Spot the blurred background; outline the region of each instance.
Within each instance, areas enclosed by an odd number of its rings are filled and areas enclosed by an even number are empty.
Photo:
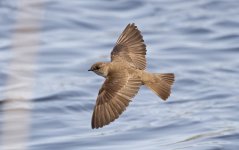
[[[233,0],[124,0],[72,0],[68,1],[60,0],[0,0],[0,149],[33,150],[43,150],[116,149],[185,150],[238,150],[239,144],[239,56],[239,0]],[[92,130],[90,125],[93,109],[99,88],[103,82],[103,78],[87,71],[95,61],[110,61],[110,53],[118,37],[128,23],[135,23],[142,32],[147,48],[147,70],[151,72],[172,72],[176,74],[176,79],[171,96],[165,103],[148,89],[143,87],[125,112],[116,121],[101,129]]]

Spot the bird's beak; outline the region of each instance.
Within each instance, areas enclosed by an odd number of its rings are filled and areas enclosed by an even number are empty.
[[[92,69],[87,70],[90,71],[92,71]]]

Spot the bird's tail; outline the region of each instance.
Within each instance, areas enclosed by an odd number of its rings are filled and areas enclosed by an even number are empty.
[[[173,73],[166,73],[162,74],[156,73],[147,73],[143,76],[145,76],[143,79],[143,83],[156,94],[164,100],[165,100],[170,96],[172,84],[174,83],[174,79],[175,77]]]

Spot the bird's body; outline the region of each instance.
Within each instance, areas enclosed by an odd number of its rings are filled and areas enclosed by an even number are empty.
[[[97,74],[104,77],[105,81],[100,90],[99,91],[97,99],[92,118],[92,128],[98,128],[108,124],[118,118],[121,113],[125,110],[131,100],[137,93],[141,85],[145,85],[149,88],[156,94],[164,100],[165,100],[170,96],[171,90],[171,86],[174,81],[174,74],[170,73],[162,74],[154,73],[150,73],[145,71],[146,65],[146,47],[143,40],[142,36],[137,28],[134,24],[129,24],[120,36],[111,54],[111,62],[100,62],[93,64],[89,71],[93,71]]]

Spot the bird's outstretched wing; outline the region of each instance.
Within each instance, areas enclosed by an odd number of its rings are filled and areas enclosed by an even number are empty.
[[[139,78],[130,76],[127,72],[121,71],[123,72],[111,73],[109,74],[101,88],[99,92],[99,94],[97,98],[96,103],[92,117],[92,128],[98,128],[103,127],[103,126],[108,124],[118,118],[121,113],[125,110],[131,100],[137,93],[142,83],[140,79]]]
[[[116,44],[111,53],[111,61],[126,61],[131,65],[137,68],[138,69],[144,70],[146,67],[146,57],[145,59],[146,51],[146,46],[144,43],[144,41],[140,31],[138,29],[134,24],[128,24],[127,26],[121,34],[116,43]]]

